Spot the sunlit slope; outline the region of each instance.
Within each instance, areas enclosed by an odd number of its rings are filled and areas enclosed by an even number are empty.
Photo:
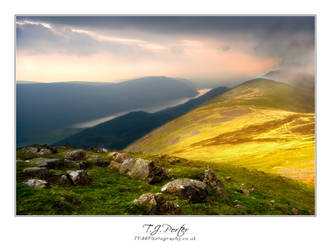
[[[133,151],[142,151],[157,154],[170,154],[190,159],[230,164],[236,166],[258,169],[267,172],[278,174],[310,183],[314,183],[315,173],[315,129],[314,94],[306,90],[293,87],[286,84],[264,79],[256,79],[244,83],[212,99],[190,112],[153,131],[131,145],[127,149]]]

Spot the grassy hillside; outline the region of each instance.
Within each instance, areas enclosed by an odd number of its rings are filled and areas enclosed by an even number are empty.
[[[153,160],[160,166],[165,168],[169,172],[169,176],[160,183],[152,185],[142,181],[132,179],[125,175],[120,175],[118,171],[104,167],[92,166],[86,170],[92,179],[92,184],[87,186],[65,186],[52,182],[49,187],[44,189],[38,189],[22,184],[28,179],[21,173],[24,168],[33,166],[29,162],[17,161],[16,211],[18,215],[130,215],[143,214],[142,210],[132,202],[142,194],[148,192],[159,192],[162,186],[174,178],[184,177],[202,180],[204,176],[204,171],[208,165],[213,169],[219,179],[223,182],[228,198],[219,197],[212,193],[203,202],[191,204],[172,195],[167,195],[166,198],[177,202],[182,208],[184,215],[260,215],[283,215],[292,214],[292,209],[297,208],[299,215],[314,215],[314,190],[312,186],[282,177],[244,168],[234,168],[230,165],[217,163],[210,164],[206,162],[186,160],[182,159],[174,164],[170,164],[166,157],[140,153],[134,153],[133,156]],[[41,156],[17,150],[17,159],[26,160]],[[46,157],[63,159],[66,149],[59,149],[59,153],[51,155]],[[106,154],[101,154],[88,151],[87,156],[99,156],[111,160],[112,158]],[[69,168],[63,166],[55,170],[57,174],[63,173]],[[251,190],[248,195],[238,191],[243,188]],[[225,180],[229,175],[232,180]]]
[[[202,103],[227,90],[225,87],[218,87],[199,97],[177,106],[152,113],[142,112],[131,112],[125,115],[116,118],[93,127],[84,130],[76,134],[63,139],[54,145],[62,145],[67,143],[75,147],[89,148],[90,147],[97,146],[115,149],[123,149],[130,144],[148,133],[154,129],[161,126],[170,121],[184,114],[198,106]]]
[[[153,131],[129,146],[126,150],[146,152],[155,154],[164,153],[193,160],[198,160],[260,170],[265,172],[277,174],[310,183],[314,183],[315,175],[315,130],[314,93],[308,90],[298,88],[282,83],[264,79],[256,79],[244,83],[210,100],[188,113]]]

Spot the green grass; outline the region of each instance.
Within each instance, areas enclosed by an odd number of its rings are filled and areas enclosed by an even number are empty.
[[[228,198],[217,197],[213,189],[203,203],[191,204],[172,195],[165,195],[166,199],[177,201],[180,205],[185,215],[274,215],[283,215],[290,214],[293,207],[297,208],[300,214],[314,214],[314,186],[297,182],[286,178],[257,171],[219,164],[193,161],[183,159],[175,165],[170,165],[166,159],[151,155],[139,153],[135,153],[135,157],[141,157],[147,159],[153,159],[159,165],[167,169],[169,173],[169,178],[164,180],[160,183],[153,185],[148,184],[142,181],[134,180],[125,175],[121,175],[115,170],[94,166],[87,170],[92,180],[92,185],[86,186],[62,186],[56,183],[51,183],[49,188],[43,189],[35,189],[22,183],[27,179],[22,175],[22,171],[26,166],[31,168],[32,164],[25,162],[17,162],[17,177],[16,202],[18,215],[136,215],[143,214],[142,210],[132,202],[145,192],[159,192],[162,186],[173,178],[185,177],[203,180],[204,172],[208,165],[215,171],[218,177],[223,182]],[[254,187],[255,191],[246,196],[238,191],[243,185],[248,188]],[[28,155],[17,152],[21,159],[25,157],[38,157],[38,155]],[[98,155],[110,159],[106,155],[89,152],[88,155]],[[58,173],[65,172],[67,168],[56,169]],[[242,205],[244,209],[235,208],[236,203]],[[60,159],[65,152],[61,151],[57,155]],[[225,176],[231,176],[232,181],[226,181]],[[269,200],[275,200],[275,204],[271,205]]]

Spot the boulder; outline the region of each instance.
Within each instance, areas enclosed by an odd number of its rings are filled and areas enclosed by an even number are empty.
[[[44,148],[43,148],[39,150],[38,154],[43,155],[48,155],[53,153],[50,149]]]
[[[207,185],[209,189],[213,188],[216,190],[216,194],[219,196],[226,196],[226,194],[222,183],[221,182],[217,177],[215,173],[209,168],[206,171],[205,169],[205,174],[203,182]]]
[[[119,169],[120,174],[124,174],[124,173],[128,175],[134,179],[145,181],[149,183],[155,183],[160,181],[164,177],[166,173],[164,169],[154,164],[153,161],[149,161],[139,158],[130,158],[125,160],[124,160]]]
[[[134,204],[135,203],[142,207],[147,214],[153,214],[156,212],[157,208],[157,202],[155,198],[155,195],[151,193],[144,193],[146,194],[142,194],[139,198],[134,200]]]
[[[165,193],[174,194],[178,196],[183,199],[187,200],[190,202],[195,203],[203,201],[207,196],[208,194],[208,190],[207,185],[203,182],[196,180],[185,178],[180,178],[182,179],[177,179],[168,183],[162,187],[161,191]]]
[[[144,210],[144,213],[149,214],[164,214],[177,215],[182,214],[182,210],[178,204],[172,201],[166,201],[164,198],[162,193],[155,193],[157,194],[150,193],[146,193],[141,195],[138,199],[134,200],[134,202]]]
[[[118,169],[119,170],[122,164],[115,161],[111,161],[108,167],[111,169]]]
[[[47,178],[49,175],[48,169],[45,167],[32,167],[30,168],[26,168],[23,170],[23,174],[26,176],[31,177],[43,178]]]
[[[81,149],[76,150],[70,151],[65,154],[65,159],[70,160],[76,161],[77,160],[85,160],[86,158],[86,152],[83,150]]]
[[[28,181],[24,182],[24,184],[37,188],[44,188],[48,186],[48,185],[47,181],[38,179],[29,179]]]
[[[98,156],[94,156],[90,158],[87,161],[92,165],[94,165],[102,167],[108,166],[110,162],[108,161],[110,160],[105,160],[102,158]]]
[[[77,170],[75,171],[67,171],[67,176],[73,185],[87,185],[91,184],[91,179],[88,175],[86,170]]]
[[[79,162],[67,159],[64,159],[64,166],[68,167],[72,167],[79,168],[80,166]]]
[[[160,214],[177,215],[181,215],[183,214],[182,210],[178,204],[178,203],[171,201],[166,201],[161,205],[160,205],[158,209]]]
[[[60,180],[60,184],[63,185],[72,185],[73,184],[69,178],[68,179],[67,175],[61,175]]]
[[[130,154],[126,153],[122,153],[114,152],[116,153],[112,153],[112,156],[113,158],[116,162],[123,163],[125,160],[130,159],[133,157]]]
[[[41,167],[51,168],[55,168],[62,164],[61,163],[60,159],[41,158],[33,158],[35,159],[31,159],[29,162],[36,164],[36,166]]]

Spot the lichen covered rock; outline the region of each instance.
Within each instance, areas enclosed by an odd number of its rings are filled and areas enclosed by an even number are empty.
[[[132,158],[124,160],[119,169],[120,174],[126,174],[133,178],[134,179],[145,181],[149,183],[155,183],[160,181],[164,177],[166,173],[164,169],[160,167],[155,165],[152,161],[148,161],[140,158]]]
[[[196,180],[185,178],[180,178],[182,179],[177,179],[168,183],[162,187],[161,192],[172,194],[174,194],[180,197],[181,198],[193,203],[201,202],[202,201],[207,197],[208,193],[207,185],[203,182]]]

